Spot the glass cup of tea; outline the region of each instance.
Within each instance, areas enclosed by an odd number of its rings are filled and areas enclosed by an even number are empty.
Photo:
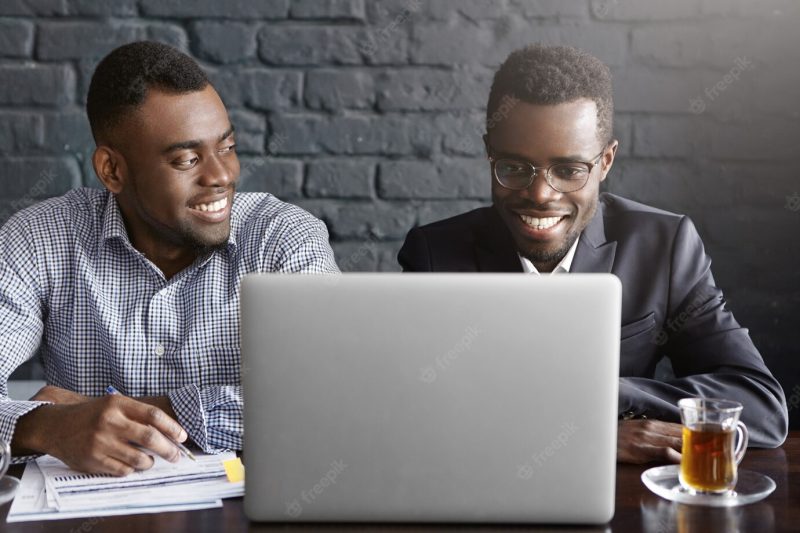
[[[8,501],[12,500],[19,485],[19,480],[11,476],[5,475],[11,462],[12,456],[9,444],[0,438],[0,505]]]
[[[730,494],[736,485],[738,465],[744,456],[748,443],[749,435],[745,424],[739,420],[743,407],[740,403],[726,400],[705,398],[685,398],[678,402],[683,426],[682,431],[682,452],[679,476],[680,486],[691,494]]]

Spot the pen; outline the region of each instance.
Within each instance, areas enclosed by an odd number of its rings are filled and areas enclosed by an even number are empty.
[[[194,461],[196,461],[196,459],[192,452],[184,445],[181,443],[171,439],[172,438],[167,437],[170,441],[174,443],[185,456]],[[106,388],[106,392],[111,395],[120,394],[118,390],[110,385]]]

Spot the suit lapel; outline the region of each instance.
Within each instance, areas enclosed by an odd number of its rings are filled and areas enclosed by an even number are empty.
[[[610,273],[613,265],[616,248],[616,241],[607,242],[604,227],[604,219],[605,205],[601,199],[598,203],[598,208],[593,218],[581,234],[570,271],[574,272],[595,273]]]
[[[476,232],[476,252],[477,271],[482,272],[522,272],[522,266],[510,233],[499,215],[493,207],[488,207],[485,212],[485,223],[480,225]]]

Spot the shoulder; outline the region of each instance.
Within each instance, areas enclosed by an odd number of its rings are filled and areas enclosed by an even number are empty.
[[[110,194],[105,189],[83,188],[72,190],[61,196],[44,200],[19,211],[10,217],[2,229],[3,234],[14,234],[22,231],[29,232],[31,237],[34,241],[51,238],[55,239],[69,235],[91,234],[97,231]]]
[[[683,224],[693,227],[689,218],[685,215],[664,210],[609,193],[601,193],[599,199],[599,207],[602,211],[607,239],[612,240],[621,240],[638,237],[653,239],[659,237],[674,237]]]
[[[310,213],[295,205],[280,200],[272,194],[266,193],[236,193],[232,210],[232,225],[237,233],[236,238],[258,237],[264,238],[276,233],[287,234],[301,234],[318,233],[323,235],[327,240],[327,228],[323,222]]]

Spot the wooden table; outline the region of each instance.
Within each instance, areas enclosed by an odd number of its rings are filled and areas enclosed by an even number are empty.
[[[671,503],[650,493],[640,481],[640,476],[647,466],[619,465],[617,471],[616,515],[608,527],[590,528],[564,528],[520,526],[480,526],[388,525],[250,524],[244,515],[241,498],[225,500],[223,508],[199,511],[103,518],[78,519],[10,524],[2,523],[0,531],[19,532],[49,532],[100,533],[202,531],[217,532],[258,531],[425,531],[442,530],[487,532],[496,530],[529,531],[600,531],[665,533],[676,531],[683,533],[746,532],[800,531],[800,431],[792,431],[786,443],[781,448],[773,450],[749,449],[741,467],[769,475],[778,484],[775,492],[760,502],[743,507],[728,509],[694,507]],[[1,516],[6,516],[10,503],[0,507]],[[21,476],[22,468],[16,465],[12,470],[12,474]]]

